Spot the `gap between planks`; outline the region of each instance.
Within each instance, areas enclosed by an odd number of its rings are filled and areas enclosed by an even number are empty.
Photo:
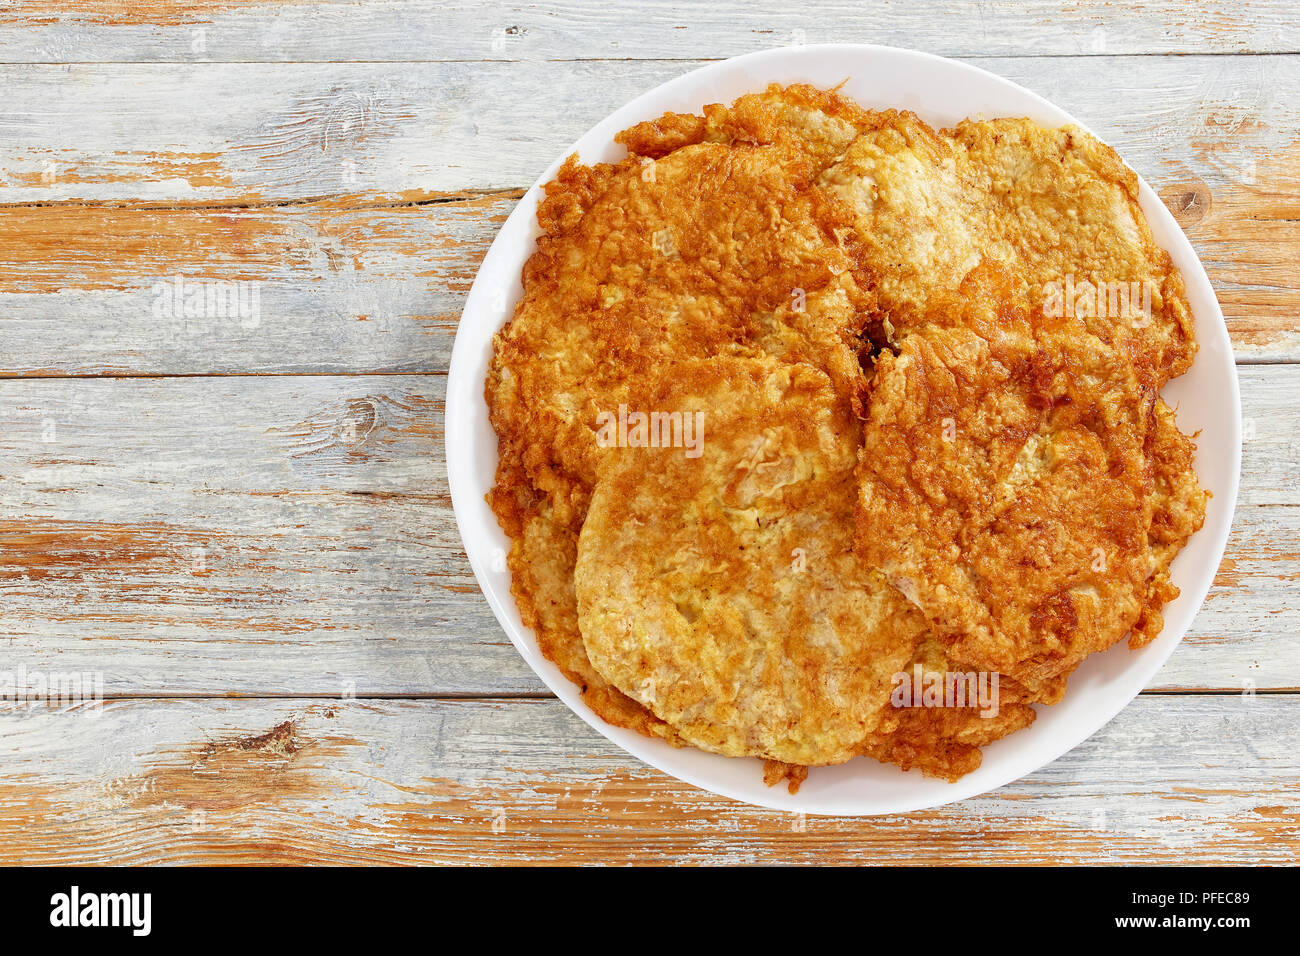
[[[12,60],[0,58],[0,66],[28,66],[51,67],[76,66],[96,67],[201,66],[265,66],[269,65],[380,66],[460,64],[469,65],[509,65],[564,64],[711,64],[750,54],[788,48],[791,44],[756,47],[733,56],[643,57],[564,57],[474,58],[335,59],[251,60],[198,58],[188,59],[76,60]],[[1300,56],[1299,49],[1231,50],[1136,51],[1120,53],[1096,52],[1044,52],[1040,53],[966,52],[955,54],[938,54],[949,60],[1005,60],[1137,58],[1202,57],[1281,57]]]
[[[265,372],[252,371],[234,372],[176,372],[168,373],[146,372],[116,372],[71,374],[63,372],[53,373],[36,372],[20,374],[0,373],[0,381],[28,381],[32,380],[51,381],[67,380],[71,381],[117,379],[141,380],[160,379],[203,379],[216,378],[227,379],[250,378],[381,377],[446,378],[448,371],[441,369],[433,369],[425,371],[382,370],[354,371],[287,371]],[[1294,363],[1288,361],[1270,364],[1300,364],[1300,360]]]
[[[369,701],[450,701],[465,702],[560,701],[553,693],[538,691],[501,692],[492,694],[477,692],[434,692],[430,693],[408,692],[382,693],[371,692],[359,693],[348,697],[309,691],[298,693],[225,692],[221,693],[201,692],[136,693],[128,692],[104,693],[102,701],[149,701],[252,700]],[[1148,697],[1219,697],[1266,696],[1277,697],[1300,696],[1300,687],[1262,688],[1256,690],[1250,695],[1244,695],[1240,688],[1224,687],[1220,688],[1172,688],[1144,690],[1137,696]]]
[[[502,187],[487,189],[474,189],[416,199],[384,199],[379,196],[370,197],[327,194],[259,201],[235,202],[216,200],[208,202],[200,201],[152,202],[148,200],[116,199],[96,200],[92,199],[36,200],[0,203],[0,211],[48,208],[117,209],[139,212],[230,211],[289,208],[320,204],[334,204],[349,211],[364,211],[432,206],[474,202],[486,198],[497,198],[521,200],[528,187]]]

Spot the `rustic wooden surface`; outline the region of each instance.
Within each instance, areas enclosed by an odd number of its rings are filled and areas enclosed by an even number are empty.
[[[65,862],[1295,862],[1300,841],[1300,435],[1300,20],[1290,2],[1145,3],[1140,11],[1105,3],[784,4],[320,2],[200,0],[152,4],[84,0],[0,5],[0,607],[0,671],[101,674],[106,703],[69,709],[0,704],[0,861]],[[1146,692],[1093,739],[1041,771],[995,793],[935,811],[878,819],[799,818],[718,799],[640,765],[587,728],[547,693],[497,627],[467,567],[448,499],[442,443],[444,377],[461,305],[483,253],[525,187],[577,135],[632,96],[703,61],[779,45],[833,41],[886,42],[972,60],[1053,99],[1116,145],[1178,214],[1216,284],[1240,364],[1246,425],[1241,501],[1218,580],[1184,643]],[[157,284],[176,278],[250,282],[260,294],[256,319],[159,316]]]

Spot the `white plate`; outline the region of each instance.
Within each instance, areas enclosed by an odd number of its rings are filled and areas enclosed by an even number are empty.
[[[1179,225],[1143,180],[1140,199],[1157,242],[1169,251],[1184,276],[1200,348],[1192,370],[1163,390],[1185,432],[1200,432],[1196,467],[1202,486],[1213,492],[1204,525],[1173,564],[1173,578],[1182,594],[1165,608],[1165,627],[1156,641],[1134,653],[1124,643],[1088,659],[1072,676],[1064,702],[1040,709],[1034,725],[985,748],[982,767],[953,784],[860,758],[838,767],[813,769],[797,795],[762,783],[760,762],[676,748],[603,722],[581,701],[576,687],[540,654],[533,634],[521,624],[502,559],[509,543],[483,498],[493,480],[498,446],[489,422],[483,391],[493,335],[511,314],[521,292],[520,271],[538,236],[535,213],[542,185],[553,177],[564,158],[576,151],[584,164],[622,159],[626,151],[612,141],[618,131],[668,111],[689,112],[779,83],[805,82],[828,88],[844,82],[842,93],[868,108],[907,108],[935,127],[949,126],[967,117],[1026,116],[1048,126],[1079,122],[1035,94],[983,70],[931,55],[885,47],[845,44],[769,50],[711,64],[646,93],[599,123],[551,165],[522,199],[489,250],[467,300],[453,349],[446,403],[446,443],[450,488],[457,520],[475,575],[500,623],[529,664],[562,701],[598,731],[636,757],[680,779],[724,796],[773,808],[811,813],[859,815],[910,811],[960,800],[1007,784],[1061,756],[1101,728],[1145,687],[1176,647],[1202,603],[1221,559],[1236,499],[1240,456],[1240,400],[1232,351],[1220,308],[1205,272]]]

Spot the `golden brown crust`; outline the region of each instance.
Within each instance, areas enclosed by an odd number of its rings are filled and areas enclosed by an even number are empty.
[[[892,330],[904,334],[914,323],[926,324],[933,297],[953,293],[971,270],[985,260],[1006,266],[1024,284],[1033,312],[1079,311],[1088,332],[1127,356],[1145,382],[1156,389],[1189,368],[1195,348],[1182,280],[1167,252],[1156,245],[1138,202],[1138,178],[1109,147],[1073,127],[1047,128],[1025,119],[969,120],[938,134],[908,112],[856,139],[842,160],[822,173],[822,186],[854,208],[858,232],[873,264],[873,283]]]
[[[755,756],[803,766],[841,763],[858,753],[863,739],[894,718],[888,701],[892,678],[909,663],[925,622],[853,549],[853,495],[858,421],[837,397],[829,376],[809,366],[769,358],[688,360],[675,365],[671,381],[654,395],[651,407],[691,423],[697,456],[684,447],[610,447],[581,533],[574,579],[583,641],[595,669],[701,749],[733,756]]]
[[[1082,317],[1034,318],[999,267],[973,269],[954,298],[939,296],[926,306],[933,324],[917,324],[904,336],[898,354],[882,357],[873,380],[862,454],[859,529],[862,551],[928,616],[956,666],[998,672],[1030,691],[1030,700],[1054,703],[1064,694],[1068,675],[1090,654],[1108,648],[1132,632],[1135,647],[1159,629],[1159,607],[1176,593],[1167,580],[1168,563],[1204,517],[1204,500],[1191,469],[1190,445],[1127,356],[1092,334]]]
[[[1194,467],[1195,441],[1178,429],[1174,412],[1163,400],[1157,400],[1152,409],[1152,418],[1147,433],[1146,455],[1151,466],[1153,505],[1148,540],[1153,564],[1141,612],[1128,642],[1135,649],[1149,643],[1158,636],[1163,626],[1162,606],[1179,595],[1179,589],[1170,581],[1170,566],[1189,538],[1202,527],[1210,494],[1198,486]]]
[[[511,323],[496,336],[485,394],[499,442],[498,475],[488,501],[515,543],[510,556],[513,593],[545,654],[579,685],[592,708],[610,722],[669,736],[666,725],[614,689],[590,666],[577,628],[570,569],[596,475],[595,416],[650,392],[673,362],[688,356],[776,354],[786,361],[807,361],[829,373],[851,406],[866,382],[857,358],[859,323],[870,307],[869,293],[856,281],[859,274],[847,212],[810,185],[817,170],[796,140],[758,145],[699,141],[703,122],[669,116],[630,130],[621,139],[637,156],[618,164],[584,167],[571,157],[547,188],[537,213],[542,235],[524,270],[524,294]],[[540,573],[531,565],[569,555],[569,572]],[[744,136],[755,132],[756,103],[748,108]],[[639,157],[667,157],[647,168]],[[710,120],[725,125],[727,115],[714,111]],[[713,241],[719,233],[732,237],[725,245]]]
[[[1206,495],[1195,483],[1192,440],[1181,434],[1158,389],[1189,366],[1195,349],[1181,276],[1154,242],[1137,202],[1137,178],[1110,149],[1075,129],[1045,129],[1025,120],[969,121],[937,132],[908,112],[865,110],[831,90],[776,86],[694,114],[667,114],[618,134],[628,159],[586,168],[571,157],[547,188],[537,214],[542,233],[523,273],[524,293],[511,322],[497,334],[485,392],[501,455],[489,501],[511,539],[512,591],[540,646],[606,721],[672,742],[766,757],[765,778],[797,787],[808,767],[860,753],[952,780],[978,767],[981,747],[1032,722],[1035,702],[1059,701],[1070,672],[1089,654],[1128,636],[1136,648],[1159,634],[1172,560],[1203,520]],[[837,647],[824,661],[868,653],[861,700],[849,705],[781,674],[810,657],[798,640],[813,630],[800,600],[778,595],[779,573],[712,558],[679,568],[678,591],[714,582],[716,612],[749,608],[726,646],[763,648],[775,665],[723,664],[703,676],[692,665],[710,636],[680,623],[656,595],[659,552],[708,527],[656,513],[655,502],[727,493],[725,448],[713,449],[702,469],[597,442],[599,414],[671,402],[703,403],[732,437],[766,426],[821,470],[769,516],[773,530],[730,542],[790,544],[776,528],[820,516],[801,533],[834,562],[817,607],[846,601],[845,624],[865,597],[890,606],[857,642]],[[1000,706],[991,714],[974,707],[880,708],[881,678],[904,661],[930,672],[995,671],[1001,678]],[[1150,309],[1111,314],[1095,307],[1052,308],[1050,293],[1085,281],[1147,287]],[[628,665],[627,622],[661,636],[654,667],[682,676],[674,693],[647,693],[648,658]],[[818,415],[829,415],[856,467],[845,480],[809,443]],[[823,397],[809,404],[803,387],[783,418],[750,396],[792,375]],[[728,679],[762,672],[762,693],[738,695]],[[790,629],[786,649],[769,636]]]
[[[707,132],[707,122],[704,117],[693,114],[670,113],[655,119],[631,127],[615,135],[615,141],[626,147],[630,155],[654,159],[663,157],[680,148],[702,142]]]
[[[763,776],[765,784],[770,787],[782,782],[787,782],[789,793],[796,794],[807,777],[809,768],[805,766],[787,764],[773,760],[764,760],[763,765]]]
[[[578,627],[577,610],[573,587],[577,537],[572,529],[555,525],[541,512],[530,518],[514,541],[508,560],[512,576],[512,590],[524,624],[535,632],[541,652],[578,686],[585,702],[607,722],[680,745],[679,735],[638,703],[620,692],[593,667],[587,657]]]
[[[859,539],[866,556],[927,615],[959,665],[1010,676],[1045,701],[1060,699],[1066,677],[1087,655],[1119,641],[1137,621],[1148,568],[1146,532],[1150,522],[1142,439],[1151,396],[1123,362],[1079,324],[1030,322],[1026,309],[1004,298],[1005,282],[966,282],[960,296],[933,304],[938,324],[918,327],[903,338],[899,353],[882,357],[874,378],[862,452]]]

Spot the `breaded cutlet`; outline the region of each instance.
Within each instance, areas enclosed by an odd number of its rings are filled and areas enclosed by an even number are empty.
[[[860,242],[866,251],[879,308],[896,345],[914,324],[926,322],[931,301],[955,291],[971,270],[985,261],[1002,265],[1026,284],[1034,313],[1054,310],[1080,315],[1088,332],[1112,348],[1123,350],[1144,382],[1157,390],[1190,367],[1195,348],[1184,285],[1167,252],[1155,243],[1139,202],[1137,177],[1108,146],[1073,127],[1047,128],[1026,119],[968,120],[948,131],[935,131],[907,112],[856,139],[839,162],[822,173],[821,185],[853,207]]]
[[[1121,354],[1090,333],[1082,319],[1034,317],[999,268],[974,270],[956,295],[929,302],[932,325],[916,324],[901,340],[899,351],[881,356],[872,382],[860,470],[859,545],[870,562],[926,614],[958,666],[1000,672],[1028,690],[1035,701],[1058,702],[1070,673],[1091,653],[1109,648],[1141,624],[1164,579],[1156,576],[1168,551],[1150,537],[1156,523],[1158,462],[1147,451],[1169,445],[1171,417]],[[1200,521],[1205,501],[1193,482],[1168,484],[1160,504],[1180,533]],[[1147,434],[1159,424],[1166,433]]]
[[[592,708],[615,724],[657,726],[650,716],[619,696],[588,664],[577,628],[571,581],[562,569],[544,567],[575,552],[602,451],[594,440],[597,414],[642,401],[678,360],[714,356],[775,356],[786,362],[805,362],[829,374],[842,401],[853,406],[866,381],[859,360],[861,321],[872,310],[845,210],[813,187],[812,181],[832,156],[811,160],[800,140],[754,142],[757,106],[751,104],[735,124],[747,139],[733,144],[720,131],[730,115],[723,109],[711,112],[712,132],[667,118],[658,131],[645,127],[625,134],[643,153],[618,164],[587,167],[570,160],[548,187],[537,214],[543,233],[524,271],[524,294],[509,324],[496,336],[486,389],[490,418],[499,440],[499,466],[490,502],[513,543],[508,559],[514,595],[546,655],[581,687]],[[762,95],[784,114],[799,110],[804,127],[824,125],[823,141],[852,138],[855,128],[834,117],[811,119],[820,100],[854,112],[837,98],[806,93]]]
[[[791,85],[639,124],[618,135],[628,159],[590,167],[568,160],[538,208],[542,236],[524,271],[524,296],[495,343],[485,392],[501,452],[490,503],[511,538],[512,591],[540,646],[606,721],[678,744],[766,759],[765,779],[801,781],[807,766],[842,761],[856,752],[953,780],[979,766],[981,746],[1033,722],[1033,703],[1059,700],[1070,672],[1088,655],[1125,637],[1137,647],[1159,634],[1173,559],[1203,519],[1206,498],[1193,473],[1193,445],[1157,392],[1190,365],[1195,349],[1182,279],[1152,237],[1137,201],[1137,178],[1110,150],[1078,129],[1046,129],[1026,120],[971,121],[937,132],[907,112],[865,110],[835,92]],[[697,460],[666,449],[605,448],[596,435],[602,414],[676,402],[718,417]],[[1002,678],[996,715],[969,707],[893,708],[881,697],[887,669],[996,671]],[[795,480],[759,496],[762,523],[733,525],[743,475]],[[747,429],[789,451],[723,478]],[[792,578],[779,563],[752,556],[795,546],[795,537],[811,542],[818,572]],[[1145,288],[1144,308],[1106,311],[1106,287]],[[775,381],[796,398],[787,409],[766,397]],[[1102,290],[1089,309],[1073,292],[1091,282]],[[1069,307],[1052,309],[1051,290],[1070,289]],[[833,452],[813,436],[838,435]]]
[[[652,399],[661,414],[693,416],[703,430],[698,458],[672,447],[609,448],[580,537],[575,577],[580,629],[590,663],[619,689],[676,729],[684,740],[707,751],[809,766],[843,762],[858,754],[867,735],[894,726],[899,714],[890,704],[891,681],[911,660],[925,621],[852,550],[858,420],[838,397],[827,374],[809,366],[766,357],[683,361]]]

